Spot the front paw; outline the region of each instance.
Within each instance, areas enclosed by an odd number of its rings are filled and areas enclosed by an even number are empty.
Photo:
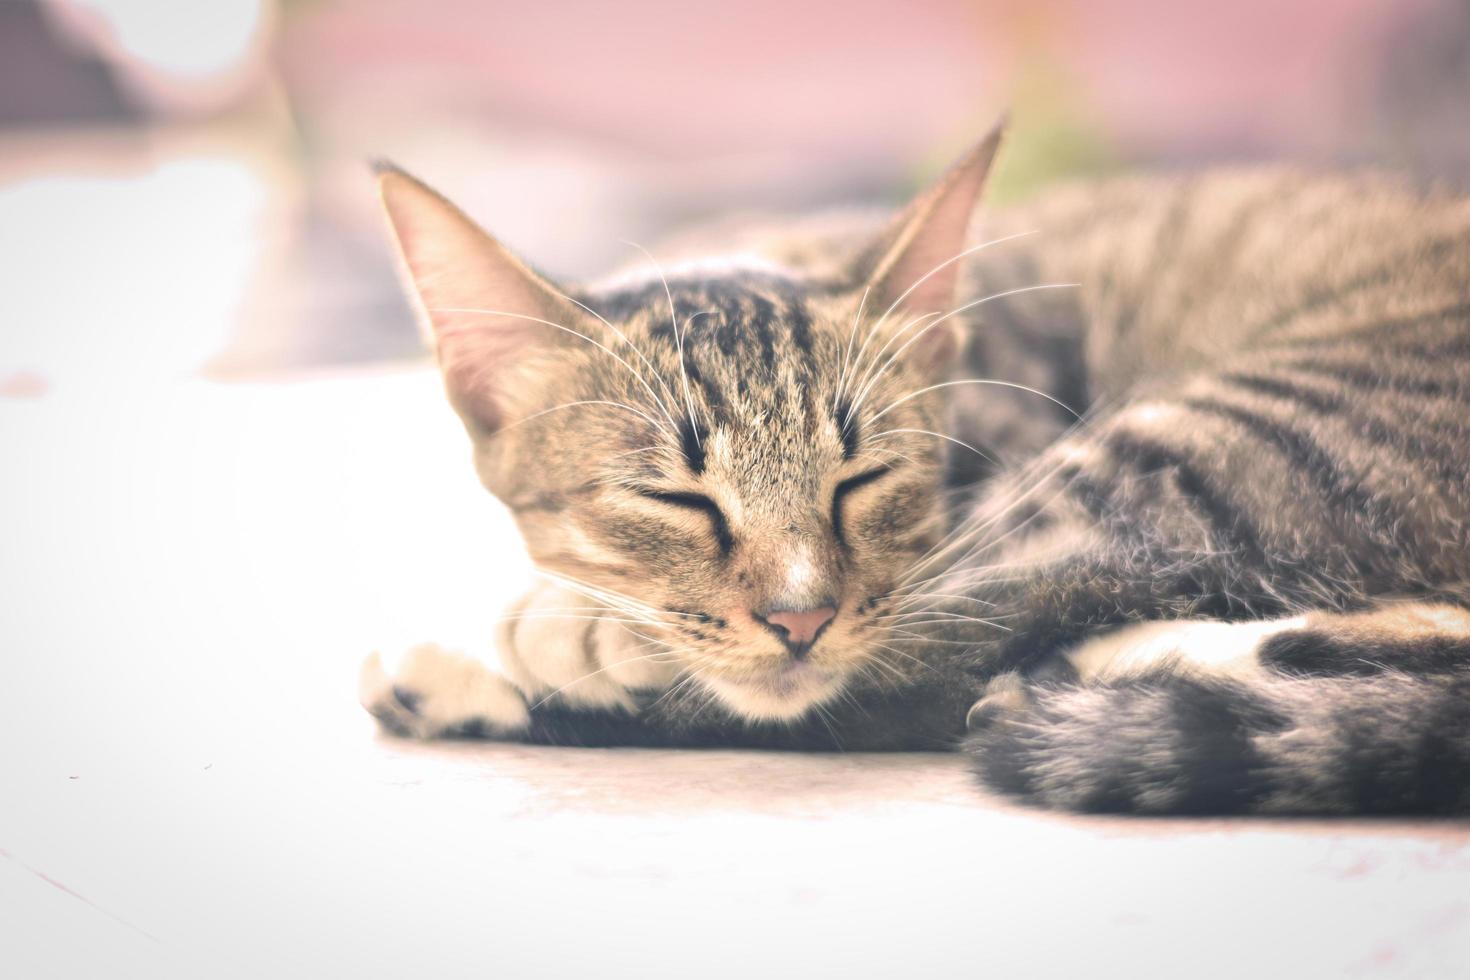
[[[421,738],[464,736],[513,738],[528,727],[529,712],[524,698],[508,680],[499,676],[474,659],[431,644],[419,644],[388,666],[376,651],[363,662],[359,675],[359,701],[385,730],[399,736]]]
[[[530,590],[506,615],[497,633],[497,647],[506,673],[534,708],[549,703],[577,710],[617,710],[635,714],[638,702],[633,693],[666,690],[677,672],[668,640],[659,637],[657,623],[642,623],[623,613],[597,605],[585,596],[552,583]]]

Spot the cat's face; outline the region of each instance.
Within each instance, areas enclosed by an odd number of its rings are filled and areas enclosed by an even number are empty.
[[[681,275],[568,298],[526,269],[438,197],[398,172],[384,175],[385,201],[431,326],[451,399],[467,422],[482,482],[511,508],[537,565],[608,608],[656,654],[740,716],[790,719],[835,696],[856,676],[903,675],[905,657],[891,647],[895,590],[942,533],[940,388],[954,354],[954,331],[920,315],[948,311],[954,278],[942,271],[908,288],[958,250],[992,146],[924,198],[864,257],[851,281],[816,280],[770,272]],[[949,221],[943,243],[921,240],[937,211]]]
[[[853,334],[854,309],[785,281],[751,278],[671,284],[676,335],[663,287],[603,300],[618,333],[582,326],[605,341],[607,351],[575,338],[541,382],[532,418],[478,442],[480,472],[486,484],[512,508],[538,566],[630,601],[619,603],[632,628],[656,637],[701,683],[748,717],[787,717],[836,692],[849,674],[882,655],[889,593],[940,532],[940,441],[922,433],[936,429],[936,393],[904,399],[933,381],[901,360],[879,372],[874,341],[853,368],[861,337]]]

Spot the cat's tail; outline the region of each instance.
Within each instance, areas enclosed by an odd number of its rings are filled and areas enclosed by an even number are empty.
[[[1037,805],[1081,811],[1159,814],[1248,813],[1275,814],[1470,814],[1470,669],[1426,675],[1389,671],[1368,676],[1294,678],[1280,675],[1249,682],[1160,670],[1098,683],[1022,685],[974,722],[966,748],[986,786]]]

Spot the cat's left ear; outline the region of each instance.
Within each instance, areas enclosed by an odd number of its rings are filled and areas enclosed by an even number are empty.
[[[927,325],[954,308],[958,279],[970,225],[1007,124],[1003,118],[987,135],[899,214],[875,244],[858,257],[851,279],[866,296],[864,318],[871,322],[887,314],[887,324],[894,332],[913,324],[897,341],[910,344],[904,355],[930,371],[950,362],[960,343],[959,324],[952,318],[926,330]],[[934,316],[914,323],[915,318]]]
[[[450,402],[475,434],[489,436],[536,408],[548,374],[562,363],[561,353],[597,330],[589,315],[546,279],[533,271],[441,195],[399,169],[386,164],[377,166],[380,194],[423,322],[441,368]]]

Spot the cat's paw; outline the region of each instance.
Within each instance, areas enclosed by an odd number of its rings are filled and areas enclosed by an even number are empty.
[[[968,711],[965,720],[967,731],[979,731],[991,726],[1009,716],[1014,717],[1033,706],[1032,700],[1020,673],[1007,672],[998,675],[989,682],[983,695]]]
[[[667,642],[660,640],[625,614],[595,605],[585,596],[551,583],[530,590],[506,615],[496,634],[501,662],[508,676],[533,706],[552,701],[571,708],[637,710],[633,691],[658,691],[666,689],[677,673]]]
[[[385,730],[400,736],[419,738],[462,736],[512,738],[528,726],[530,712],[520,692],[508,681],[474,659],[431,644],[419,644],[387,666],[381,654],[374,652],[363,662],[359,674],[359,701]]]
[[[1015,719],[1035,706],[1032,685],[1040,682],[1042,690],[1054,689],[1059,685],[1084,685],[1117,681],[1164,671],[1171,674],[1249,680],[1278,665],[1270,657],[1283,640],[1301,632],[1305,616],[1279,620],[1228,622],[1205,620],[1180,620],[1137,623],[1095,636],[1021,676],[1013,671],[992,678],[983,697],[970,708],[966,720],[967,729],[975,732],[1008,718]]]
[[[991,680],[983,697],[972,706],[965,719],[968,730],[977,731],[1005,718],[1015,718],[1034,706],[1028,684],[1042,682],[1043,687],[1120,680],[1162,670],[1178,674],[1232,678],[1243,680],[1259,675],[1267,667],[1261,655],[1273,637],[1286,636],[1302,627],[1302,617],[1268,621],[1224,622],[1200,620],[1155,621],[1129,625],[1089,639],[1030,672],[1026,678],[1014,672],[1002,674]]]

